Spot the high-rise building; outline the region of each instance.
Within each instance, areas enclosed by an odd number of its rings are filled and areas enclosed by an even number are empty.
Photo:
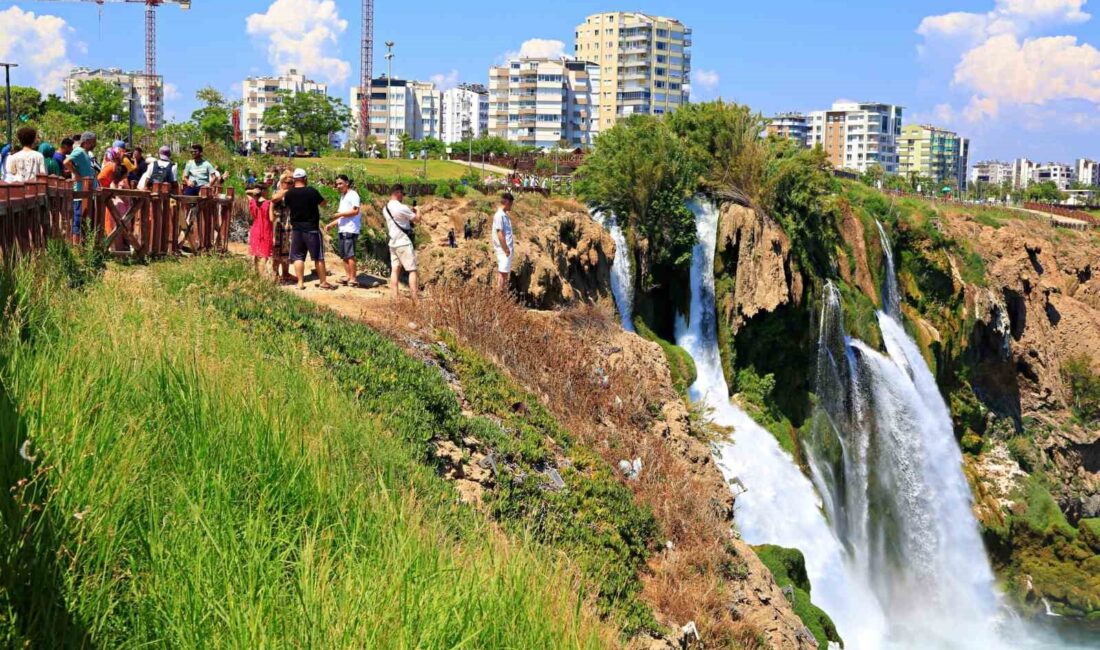
[[[593,63],[562,58],[521,58],[509,61],[506,65],[490,68],[488,133],[517,143],[546,149],[560,147],[570,148],[591,146],[599,129],[600,108],[593,102],[601,89],[600,67]]]
[[[163,88],[163,77],[157,76],[150,78],[142,72],[125,72],[119,68],[97,69],[79,67],[72,69],[65,80],[63,98],[67,102],[78,102],[77,92],[82,82],[95,79],[119,86],[123,92],[123,102],[118,108],[119,119],[123,121],[128,120],[128,101],[132,96],[135,100],[135,124],[147,127],[151,124],[164,125]],[[149,105],[150,89],[155,100]]]
[[[1076,159],[1074,167],[1074,180],[1077,182],[1087,186],[1100,187],[1100,163],[1087,159]]]
[[[809,135],[809,121],[806,114],[790,112],[788,113],[781,113],[769,119],[766,128],[766,135],[793,139],[805,145]]]
[[[468,138],[475,139],[487,134],[489,117],[489,96],[487,87],[479,84],[464,84],[443,92],[443,141],[448,144],[460,142]]]
[[[1049,162],[1044,164],[1037,166],[1035,173],[1035,180],[1040,183],[1051,182],[1055,184],[1060,190],[1068,190],[1072,181],[1074,173],[1074,168],[1070,165],[1062,163],[1053,162]]]
[[[939,184],[954,183],[958,189],[966,189],[967,183],[969,141],[953,132],[928,125],[905,125],[897,142],[898,159],[898,173],[904,175],[929,177]]]
[[[673,111],[689,101],[691,61],[692,31],[678,20],[635,12],[608,12],[592,15],[576,28],[574,54],[577,59],[596,63],[600,68],[602,85],[598,98],[601,129],[606,130],[618,120],[636,113],[659,114]]]
[[[406,134],[413,140],[422,140],[429,137],[438,139],[442,138],[442,94],[432,82],[427,82],[382,77],[372,80],[372,95],[370,105],[370,136],[387,147],[392,155],[401,154],[401,137]],[[353,111],[350,132],[354,139],[358,140],[359,124],[358,115]],[[351,101],[358,101],[360,91],[358,86],[353,86],[350,90]]]
[[[252,141],[260,143],[262,150],[269,143],[280,143],[285,135],[279,132],[263,128],[263,119],[267,108],[280,102],[279,92],[284,91],[294,94],[305,92],[327,94],[327,85],[307,79],[293,68],[285,74],[277,76],[249,77],[242,84],[243,91],[241,115],[241,124],[242,138],[246,141]]]
[[[830,110],[811,112],[808,118],[808,147],[822,146],[834,168],[863,172],[873,165],[878,163],[887,174],[896,174],[898,170],[897,138],[902,134],[903,107],[889,104],[873,103],[835,102]]]
[[[1037,175],[1038,165],[1026,158],[1018,158],[1013,162],[1012,169],[1012,179],[1013,187],[1017,189],[1024,189],[1033,183],[1037,181]]]
[[[970,183],[979,183],[995,185],[999,187],[1006,183],[1011,183],[1013,178],[1013,164],[997,161],[983,161],[975,164],[971,170],[970,179]]]

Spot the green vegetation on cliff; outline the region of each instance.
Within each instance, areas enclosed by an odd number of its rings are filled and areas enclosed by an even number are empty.
[[[819,648],[827,648],[830,642],[841,643],[841,639],[833,622],[827,614],[811,602],[811,585],[806,571],[804,557],[800,551],[772,545],[762,545],[753,547],[758,556],[773,574],[777,584],[788,591],[788,598],[795,612],[815,637]]]
[[[127,647],[156,644],[177,647],[458,647],[604,647],[615,643],[615,632],[586,615],[568,563],[547,555],[538,545],[508,540],[457,501],[451,488],[424,461],[423,435],[456,416],[428,371],[366,330],[336,332],[315,351],[303,336],[318,315],[291,299],[262,292],[246,281],[245,265],[196,260],[200,273],[177,267],[120,272],[77,291],[55,265],[33,267],[4,287],[6,314],[0,369],[4,384],[0,399],[0,479],[5,487],[0,516],[0,638],[4,647]],[[334,381],[328,370],[341,367],[351,335],[372,349],[354,361],[370,373],[371,382]],[[245,308],[257,327],[223,315],[201,300],[195,287],[209,281],[225,291],[220,299]]]

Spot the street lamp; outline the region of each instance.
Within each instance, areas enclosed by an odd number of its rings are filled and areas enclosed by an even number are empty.
[[[13,115],[11,94],[10,71],[11,67],[18,67],[18,64],[12,63],[0,63],[5,69],[6,100],[7,122],[7,143],[11,144],[13,140]]]
[[[386,102],[386,123],[387,145],[387,155],[392,157],[393,149],[393,144],[392,140],[393,130],[391,127],[392,105],[392,65],[394,41],[386,41],[387,53],[385,57],[387,61],[387,79]]]

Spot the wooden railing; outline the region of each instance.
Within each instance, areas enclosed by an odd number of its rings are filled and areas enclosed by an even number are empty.
[[[151,190],[91,189],[87,178],[78,191],[73,181],[58,177],[40,176],[36,181],[19,184],[0,183],[0,253],[7,260],[44,248],[49,240],[71,241],[92,237],[112,255],[140,259],[189,253],[226,252],[228,248],[234,192],[231,187],[225,195],[214,195],[212,188],[202,188],[199,196],[172,195],[168,184],[156,183]],[[74,206],[77,200],[81,202],[81,221],[78,238],[73,236]]]
[[[1091,226],[1096,227],[1100,226],[1100,220],[1089,213],[1084,211],[1059,205],[1034,202],[1025,202],[1024,207],[1028,209],[1077,220],[1087,223]]]

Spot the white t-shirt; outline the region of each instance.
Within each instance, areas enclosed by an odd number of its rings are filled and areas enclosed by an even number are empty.
[[[352,217],[341,217],[338,222],[338,232],[342,234],[359,234],[361,227],[361,212]],[[338,212],[342,213],[347,212],[360,207],[361,203],[360,197],[355,190],[349,190],[341,198],[339,203]]]
[[[495,250],[502,253],[504,252],[497,234],[499,230],[504,233],[505,239],[509,253],[514,253],[514,239],[511,219],[503,209],[498,209],[493,219],[492,234],[492,242]]]
[[[389,246],[393,248],[414,245],[408,236],[402,229],[412,231],[414,219],[417,215],[411,208],[396,200],[391,199],[387,205],[388,218],[386,219],[389,237]]]
[[[38,151],[21,150],[8,156],[4,177],[7,182],[16,183],[22,183],[37,180],[38,174],[47,174],[44,156]]]

